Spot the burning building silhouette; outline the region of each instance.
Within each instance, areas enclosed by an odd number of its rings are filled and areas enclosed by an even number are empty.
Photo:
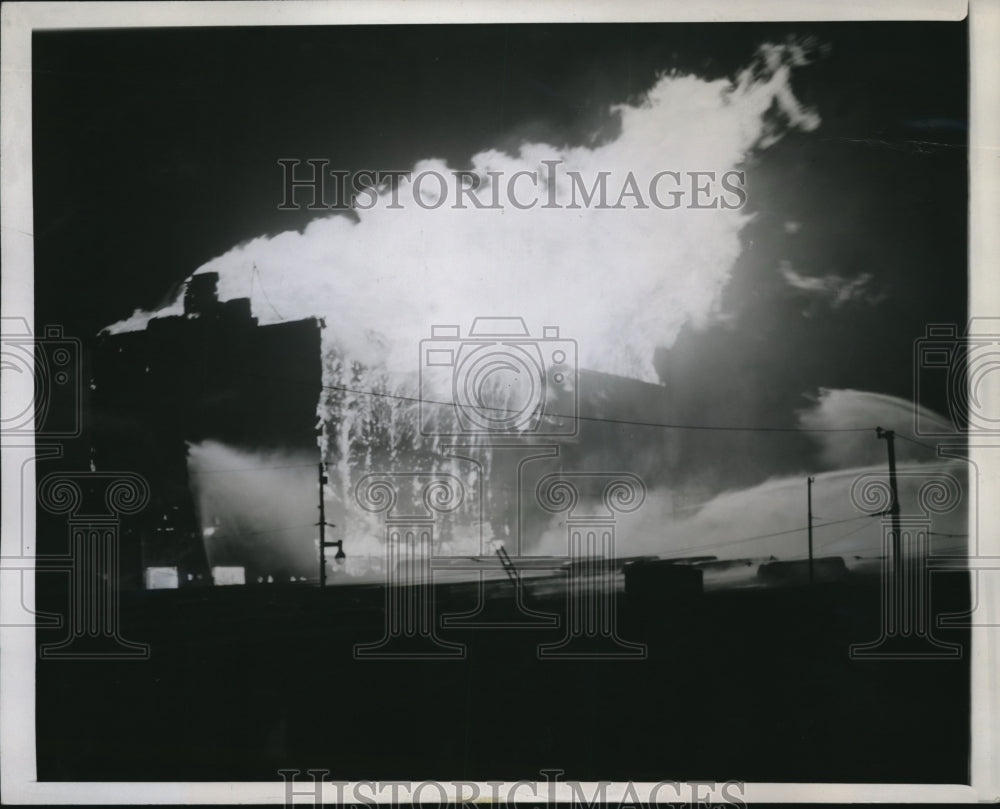
[[[318,461],[316,411],[322,387],[321,322],[314,318],[261,326],[252,315],[249,298],[218,301],[216,273],[194,275],[186,287],[183,315],[151,319],[145,330],[101,336],[94,352],[91,400],[93,417],[92,459],[96,469],[138,472],[149,481],[151,504],[125,528],[122,539],[122,586],[139,587],[144,569],[176,568],[179,585],[212,582],[203,534],[210,515],[201,514],[190,483],[188,459],[190,445],[210,440],[246,452],[282,452]]]

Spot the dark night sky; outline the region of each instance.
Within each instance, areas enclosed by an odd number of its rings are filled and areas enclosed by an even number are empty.
[[[486,147],[515,149],[523,140],[572,145],[606,121],[608,105],[636,99],[653,84],[658,72],[675,68],[707,78],[732,77],[761,42],[810,35],[829,48],[825,57],[795,71],[792,86],[800,102],[817,110],[823,124],[813,132],[792,132],[749,164],[750,209],[757,217],[742,233],[744,248],[722,300],[728,319],[701,329],[687,328],[669,353],[658,356],[658,372],[673,383],[678,418],[731,424],[734,396],[741,403],[741,422],[790,423],[803,398],[820,387],[853,388],[909,398],[912,390],[911,346],[928,322],[964,322],[966,309],[967,26],[962,23],[520,25],[87,31],[35,33],[33,43],[36,322],[59,322],[84,339],[134,310],[159,306],[201,264],[249,238],[302,228],[315,213],[277,210],[281,192],[280,158],[326,157],[344,169],[411,167],[420,158],[439,157],[458,167]],[[871,275],[868,290],[877,305],[854,300],[841,306],[788,285],[777,270],[785,260],[806,277]],[[806,237],[786,232],[787,221],[799,222]]]

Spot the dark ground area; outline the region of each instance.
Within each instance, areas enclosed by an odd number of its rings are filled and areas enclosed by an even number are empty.
[[[440,638],[467,646],[464,660],[354,660],[353,644],[383,637],[382,588],[254,586],[123,593],[123,637],[151,644],[151,658],[142,662],[39,660],[37,675],[38,772],[40,780],[276,780],[278,768],[324,768],[333,779],[536,779],[543,768],[563,768],[566,779],[960,783],[967,782],[969,745],[969,637],[967,629],[934,630],[937,638],[964,645],[961,659],[910,661],[850,660],[848,646],[878,638],[878,586],[875,578],[814,587],[722,591],[677,604],[643,608],[619,594],[620,635],[648,645],[646,660],[539,660],[536,646],[561,640],[563,629],[441,629]],[[934,575],[934,611],[956,611],[968,607],[968,579],[962,572]],[[438,588],[438,614],[470,607],[468,588]],[[535,594],[533,607],[559,612],[562,600]],[[61,640],[60,630],[39,630],[40,642]],[[511,586],[491,584],[501,607]]]

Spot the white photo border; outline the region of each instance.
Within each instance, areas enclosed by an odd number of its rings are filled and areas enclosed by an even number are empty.
[[[330,2],[264,0],[260,2],[6,3],[2,8],[0,140],[2,315],[32,319],[34,308],[31,105],[31,32],[46,29],[234,26],[471,23],[480,22],[662,22],[908,20],[960,21],[969,13],[971,78],[970,103],[969,317],[1000,316],[1000,228],[1000,13],[1000,0],[880,0],[748,0],[630,0],[626,2],[565,0],[484,0],[450,3],[443,0],[345,0]],[[35,771],[35,644],[33,627],[5,626],[2,617],[34,607],[34,577],[25,576],[23,589],[0,586],[0,786],[7,801],[16,804],[283,804],[287,787],[282,781],[234,783],[178,782],[38,782]],[[987,625],[972,628],[971,785],[747,783],[741,796],[747,803],[930,802],[972,803],[1000,801],[1000,591],[994,575],[981,580],[979,612]],[[35,528],[33,464],[21,464],[34,448],[30,436],[18,444],[5,441],[2,459],[2,556],[21,556],[22,535],[30,552]],[[977,515],[982,555],[1000,559],[1000,499],[986,496]],[[982,471],[980,490],[1000,494],[1000,468],[994,450],[972,446],[971,461]],[[0,396],[21,396],[29,376],[4,374],[0,382]],[[609,801],[624,795],[624,784],[611,784],[606,794]],[[632,795],[646,799],[653,784],[634,784]],[[571,800],[566,784],[557,784],[553,794],[556,800]],[[333,784],[324,784],[323,802],[336,800]],[[987,394],[1000,398],[1000,386],[993,383]],[[309,792],[295,800],[304,803],[314,800]],[[589,795],[596,784],[582,784]]]

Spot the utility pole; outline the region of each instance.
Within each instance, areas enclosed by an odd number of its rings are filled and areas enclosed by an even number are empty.
[[[326,477],[323,461],[318,464],[319,496],[319,545],[320,567],[320,586],[325,588],[326,582],[326,559],[325,552],[326,548],[325,535],[326,520],[325,519],[325,509],[324,486],[326,482]]]
[[[346,556],[343,550],[343,539],[327,542],[325,538],[325,527],[337,527],[333,524],[327,523],[325,517],[325,500],[324,496],[325,486],[328,480],[325,470],[325,464],[321,461],[318,465],[319,481],[319,520],[317,524],[319,528],[320,585],[321,587],[325,587],[327,579],[326,568],[326,549],[330,547],[337,547],[335,561],[339,564],[344,564]]]
[[[807,479],[807,493],[808,533],[809,583],[811,587],[814,582],[814,563],[813,540],[812,490],[812,485],[814,481],[814,477],[810,476]]]
[[[892,500],[889,511],[891,519],[892,566],[893,586],[893,608],[898,619],[901,613],[902,604],[898,603],[901,596],[902,578],[901,532],[900,523],[900,511],[894,445],[894,431],[877,427],[876,431],[878,439],[885,439],[887,443],[889,475],[889,483]]]

